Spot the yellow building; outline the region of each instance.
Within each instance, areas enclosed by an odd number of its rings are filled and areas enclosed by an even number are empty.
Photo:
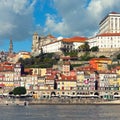
[[[34,75],[45,76],[46,74],[46,68],[31,68],[32,70],[32,74]]]
[[[60,90],[75,90],[76,86],[76,80],[60,80],[58,81],[57,82],[57,89]]]
[[[30,52],[22,51],[20,52],[16,55],[14,59],[16,59],[13,61],[19,62],[17,61],[21,58],[24,59],[31,58],[31,56]]]

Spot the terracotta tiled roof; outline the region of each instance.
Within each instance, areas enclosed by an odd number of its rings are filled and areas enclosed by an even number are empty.
[[[66,76],[62,74],[61,77],[62,78],[57,80],[67,80],[76,81],[77,77],[76,79],[76,75],[74,76]]]
[[[78,66],[77,71],[95,71],[95,69],[90,66],[81,66],[83,67],[79,67]]]
[[[106,58],[93,58],[89,61],[94,60],[107,60],[105,61],[109,60],[108,61],[112,59]]]
[[[47,36],[50,38],[56,38],[50,34]]]
[[[70,60],[70,56],[62,56],[61,59],[66,60]]]
[[[84,42],[89,38],[76,36],[75,37],[69,38],[65,38],[61,41],[66,42]]]
[[[110,12],[110,14],[118,14],[120,13],[114,12]]]
[[[28,73],[32,71],[32,69],[30,68],[26,68],[25,67],[24,72],[28,72]]]
[[[3,62],[1,63],[0,64],[0,71],[4,71],[2,70],[7,71],[12,71],[14,68],[14,64],[13,64],[9,62]]]
[[[56,75],[49,75],[51,76],[47,76],[46,79],[47,80],[54,80],[55,76]]]
[[[120,66],[117,66],[113,69],[116,70],[120,70]]]
[[[103,34],[99,34],[96,36],[120,36],[120,33],[101,33]]]

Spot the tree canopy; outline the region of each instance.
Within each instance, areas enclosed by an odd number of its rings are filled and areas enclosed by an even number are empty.
[[[90,47],[88,43],[89,42],[85,42],[85,43],[80,46],[79,45],[79,50],[82,51],[87,51],[85,52],[90,51]]]
[[[12,92],[13,92],[14,95],[19,95],[26,94],[26,88],[24,87],[15,87]]]
[[[91,51],[94,52],[99,51],[99,50],[98,46],[95,46],[91,48]]]
[[[120,54],[118,54],[117,57],[117,59],[120,59]]]
[[[58,55],[56,58],[56,55],[53,53],[44,53],[46,54],[41,53],[39,56],[28,58],[30,59],[21,59],[20,57],[19,62],[21,62],[22,65],[26,68],[32,67],[33,68],[48,68],[53,66],[53,64],[56,64],[59,59]]]

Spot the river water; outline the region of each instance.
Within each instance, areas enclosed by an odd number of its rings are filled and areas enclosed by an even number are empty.
[[[8,105],[4,106],[0,106],[0,120],[120,120],[120,105],[42,105],[20,106],[11,106]]]

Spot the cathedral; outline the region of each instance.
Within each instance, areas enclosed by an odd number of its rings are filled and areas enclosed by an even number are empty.
[[[36,56],[40,54],[42,49],[43,49],[43,47],[49,44],[57,41],[57,40],[54,36],[50,35],[44,36],[39,36],[37,32],[36,31],[33,35],[32,48],[32,52],[31,50],[32,55]]]

